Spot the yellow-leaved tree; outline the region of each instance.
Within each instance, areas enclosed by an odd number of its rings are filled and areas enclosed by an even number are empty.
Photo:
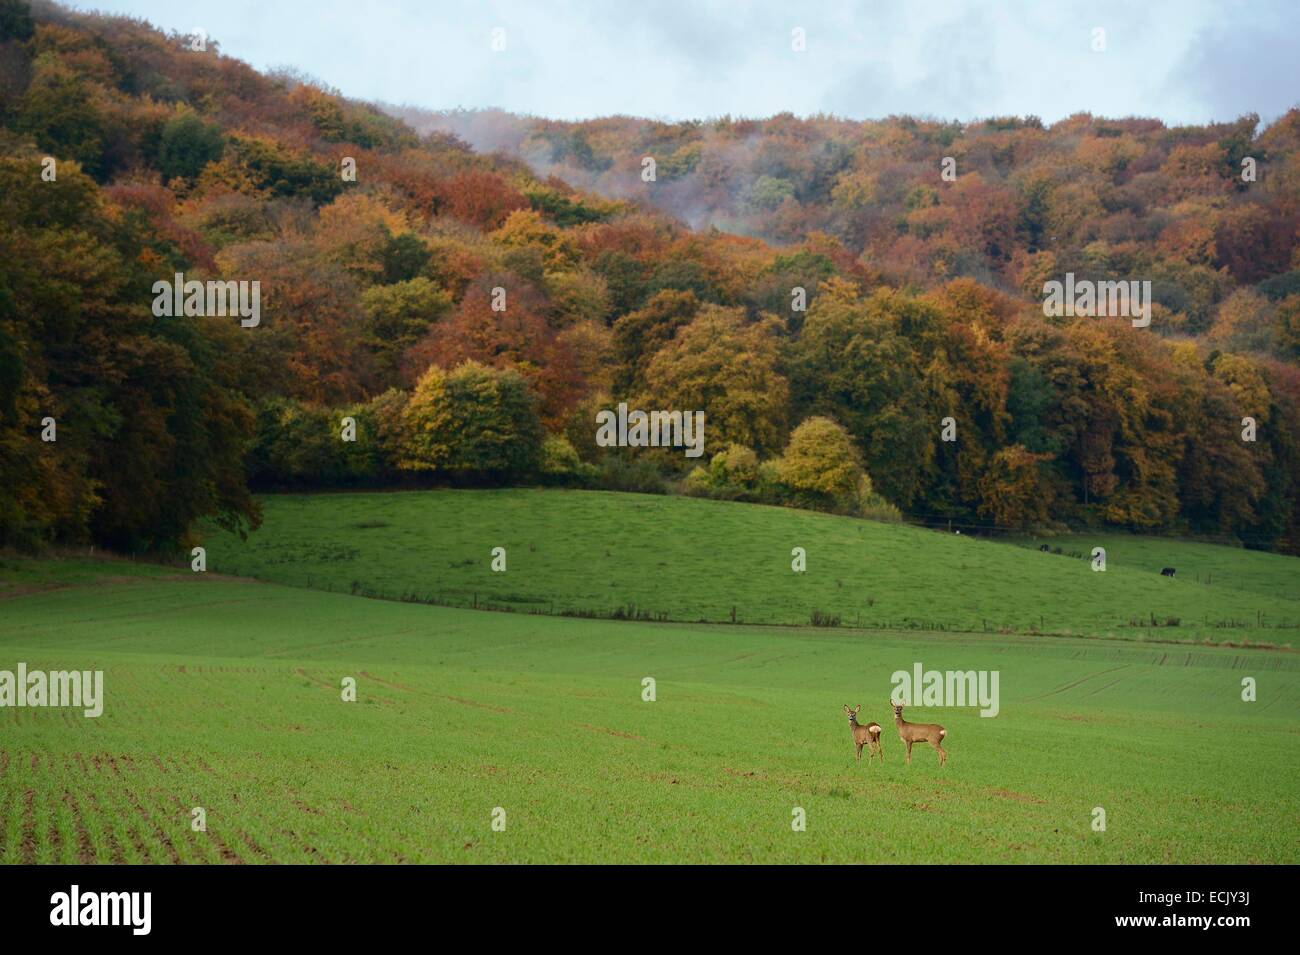
[[[822,509],[856,510],[856,501],[871,494],[870,481],[862,467],[859,453],[847,431],[831,418],[816,415],[805,420],[793,432],[784,454],[778,463],[778,479],[795,495],[795,503]]]

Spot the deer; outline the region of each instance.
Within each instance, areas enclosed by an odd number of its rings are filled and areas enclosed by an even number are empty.
[[[879,742],[882,729],[874,720],[865,725],[859,724],[857,720],[857,715],[861,708],[861,703],[852,709],[846,704],[842,708],[847,715],[855,744],[857,761],[860,765],[862,748],[866,744],[869,748],[869,763],[874,756],[878,755],[883,765],[883,750]]]
[[[890,704],[893,710],[900,738],[906,748],[906,762],[910,766],[912,746],[914,742],[928,742],[938,753],[940,767],[945,764],[947,755],[941,744],[947,732],[943,726],[936,724],[909,723],[904,720],[902,714],[905,704],[891,700]]]

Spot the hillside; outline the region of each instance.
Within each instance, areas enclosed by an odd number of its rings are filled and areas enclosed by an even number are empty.
[[[28,709],[0,709],[0,862],[879,862],[1296,863],[1294,747],[1300,680],[1293,654],[1008,637],[913,633],[899,635],[561,619],[406,605],[208,577],[125,574],[119,563],[61,562],[0,569],[0,577],[42,577],[62,589],[0,598],[0,654],[36,667],[103,667],[110,706],[94,722]],[[949,764],[940,772],[927,748],[905,767],[896,735],[886,736],[884,764],[856,766],[841,703],[884,719],[891,672],[920,660],[932,668],[991,668],[1001,672],[1001,712],[983,720],[973,710],[945,709]],[[1241,677],[1259,676],[1259,703],[1239,701]],[[343,676],[357,679],[358,702],[339,701]],[[806,811],[807,832],[791,832],[792,806]],[[1107,832],[1091,831],[1095,806],[1107,810]],[[656,702],[640,699],[646,675],[657,679]],[[505,832],[490,830],[494,806],[508,813]],[[206,808],[206,832],[190,827],[194,806]]]
[[[780,508],[659,496],[530,490],[269,496],[263,500],[265,524],[245,542],[226,534],[207,538],[208,570],[341,592],[539,613],[725,622],[770,623],[807,626],[819,619],[848,627],[1067,634],[1181,641],[1300,643],[1300,559],[1176,541],[1099,540],[1110,549],[1105,573],[1091,571],[1088,561],[955,534]],[[806,573],[791,571],[793,547],[807,551]],[[505,572],[490,569],[495,547],[505,548]],[[1182,568],[1176,580],[1158,575],[1168,562]],[[1210,585],[1195,581],[1197,569],[1218,578]],[[1081,556],[1092,549],[1078,538]]]
[[[698,230],[717,229],[794,245],[816,232],[833,236],[889,282],[936,286],[963,275],[1017,294],[1039,298],[1044,277],[1068,271],[1101,278],[1138,273],[1154,281],[1161,327],[1226,337],[1253,336],[1257,347],[1270,347],[1267,327],[1237,328],[1218,304],[1238,292],[1240,302],[1281,299],[1300,290],[1300,108],[1264,128],[1254,114],[1203,126],[1169,126],[1154,118],[1078,115],[1047,126],[1035,117],[993,117],[969,124],[908,115],[861,122],[827,116],[721,117],[674,124],[625,116],[570,122],[487,111],[387,108],[418,131],[451,133],[480,149],[527,162],[538,175],[556,177],[575,187],[668,212]],[[656,162],[652,182],[642,176],[646,158]]]
[[[909,120],[847,125],[821,119],[665,127],[664,185],[725,171],[738,142],[760,157],[734,168],[767,184],[749,199],[778,216],[848,202],[850,226],[796,215],[787,233],[740,225],[775,241],[684,224],[639,196],[608,198],[529,167],[526,155],[485,154],[446,132],[425,133],[293,71],[262,75],[220,49],[134,21],[3,0],[0,77],[0,548],[95,544],[124,552],[183,553],[203,520],[247,531],[261,519],[254,490],[551,484],[612,490],[662,490],[865,516],[896,515],[1024,533],[1084,528],[1211,535],[1266,550],[1300,554],[1300,295],[1294,294],[1296,113],[1261,131],[1252,122],[1170,131],[1142,121],[995,122],[962,130]],[[1065,273],[1152,281],[1153,323],[1138,329],[1122,316],[1046,315],[1033,283]],[[619,404],[704,416],[702,456],[596,444],[594,415]],[[527,133],[562,145],[556,162],[595,165],[614,177],[649,143],[637,122],[613,119],[593,130],[543,125]],[[958,155],[957,180],[920,185],[949,147]],[[1259,158],[1255,183],[1229,176],[1241,158]],[[227,283],[256,314],[225,314]],[[717,193],[724,206],[746,190],[724,180]]]

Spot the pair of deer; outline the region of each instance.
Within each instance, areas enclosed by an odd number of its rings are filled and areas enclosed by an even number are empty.
[[[900,738],[906,747],[906,761],[910,765],[913,742],[927,742],[938,752],[940,766],[945,764],[947,755],[941,744],[946,735],[946,729],[938,724],[907,723],[902,716],[904,704],[891,700],[890,704],[893,710]],[[869,746],[869,761],[878,754],[883,764],[883,751],[880,744],[881,726],[873,720],[865,725],[858,723],[857,715],[861,709],[860,703],[854,709],[845,704],[843,708],[848,717],[856,749],[856,759],[860,763],[863,746]]]

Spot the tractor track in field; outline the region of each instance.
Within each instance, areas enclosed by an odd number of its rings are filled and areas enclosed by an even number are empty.
[[[412,693],[424,693],[425,691],[417,688],[408,686],[392,681],[385,680],[374,676],[366,670],[357,671],[360,676],[386,687]]]
[[[1021,702],[1030,702],[1045,699],[1065,692],[1103,675],[1127,669],[1131,664],[1121,664],[1121,665],[1094,673],[1056,688],[1046,693],[1026,698]]]
[[[1046,801],[1042,799],[1026,794],[1003,788],[987,790],[989,793],[997,797],[1021,803],[1035,805],[1047,805]]]
[[[1122,679],[1116,679],[1092,690],[1088,693],[1084,695],[1089,696],[1094,696],[1103,691],[1117,685],[1122,682]]]
[[[443,695],[440,698],[463,705],[480,709],[484,709],[502,714],[509,714],[513,711],[508,708],[478,702],[450,695]]]
[[[340,692],[340,687],[326,680],[312,675],[303,667],[296,667],[293,672],[317,686],[336,692]],[[410,692],[422,692],[412,688],[404,687],[372,677],[367,677],[364,671],[357,671],[358,675],[374,680],[375,682],[393,689],[397,689]],[[368,698],[381,705],[386,706],[395,706],[397,701],[376,695]]]
[[[646,742],[645,737],[604,727],[584,723],[576,724],[585,729],[624,739]]]
[[[336,689],[333,685],[322,679],[311,675],[303,667],[298,667],[294,669],[294,673],[308,680],[318,686],[332,690]]]
[[[347,639],[341,639],[320,643],[300,644],[266,651],[260,655],[268,659],[293,658],[308,655],[313,651],[324,650],[333,650],[353,644],[364,644],[373,643],[377,637],[374,633],[368,635]],[[422,628],[403,628],[393,631],[388,631],[378,635],[386,638],[421,632]]]
[[[35,594],[47,593],[59,590],[69,589],[77,585],[72,584],[47,583],[43,584],[25,584],[11,585],[0,591],[0,601],[18,598]]]

